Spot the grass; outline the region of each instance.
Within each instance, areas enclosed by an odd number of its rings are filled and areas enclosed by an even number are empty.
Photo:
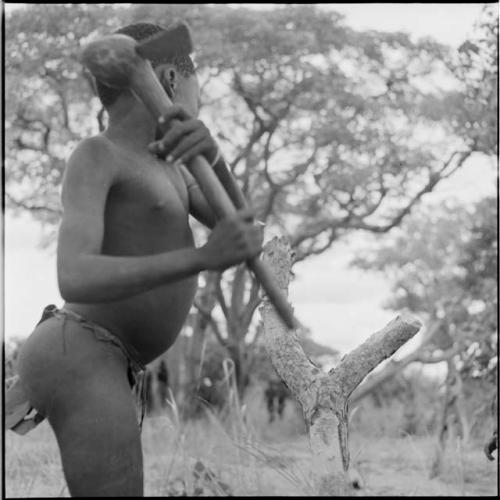
[[[268,423],[261,394],[249,394],[246,406],[231,410],[225,422],[208,411],[204,419],[185,422],[176,417],[177,407],[173,407],[169,414],[145,419],[143,432],[145,496],[189,495],[198,494],[214,496],[240,495],[244,496],[285,495],[315,495],[313,473],[307,441],[300,413],[288,402],[283,421]],[[371,436],[363,430],[352,428],[350,447],[353,466],[361,473],[365,484],[362,495],[373,496],[442,496],[497,495],[497,462],[490,462],[483,456],[481,443],[470,443],[464,448],[452,443],[448,446],[442,474],[437,478],[429,479],[429,471],[433,456],[435,442],[432,436]],[[19,436],[9,431],[5,437],[6,456],[5,475],[7,497],[69,497],[62,472],[56,441],[48,425],[44,422],[27,436]],[[197,477],[195,471],[200,461],[206,467],[201,477]],[[374,420],[382,416],[373,413]]]

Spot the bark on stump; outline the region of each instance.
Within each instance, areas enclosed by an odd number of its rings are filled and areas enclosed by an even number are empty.
[[[301,405],[308,431],[310,445],[313,455],[313,463],[317,483],[316,487],[318,495],[349,495],[353,493],[348,474],[349,466],[348,427],[348,400],[351,393],[372,370],[416,334],[421,327],[421,323],[415,318],[406,314],[398,316],[379,332],[373,334],[360,346],[342,358],[339,365],[325,374],[307,358],[300,344],[297,330],[289,330],[281,320],[265,296],[260,311],[263,322],[265,347],[278,374]],[[277,285],[287,293],[293,256],[290,246],[284,238],[275,238],[265,245],[263,258],[274,272]]]

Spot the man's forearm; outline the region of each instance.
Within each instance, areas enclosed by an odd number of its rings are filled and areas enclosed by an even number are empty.
[[[72,262],[58,265],[58,275],[60,291],[63,298],[69,302],[91,303],[121,300],[152,289],[156,287],[191,277],[205,269],[205,264],[202,250],[194,248],[186,248],[154,255],[125,257],[119,256],[93,255],[82,255],[76,258]]]

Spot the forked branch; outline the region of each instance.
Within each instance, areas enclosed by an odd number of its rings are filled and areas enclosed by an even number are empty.
[[[281,378],[301,405],[308,430],[311,449],[314,456],[314,467],[318,477],[318,493],[322,495],[348,495],[351,489],[348,476],[349,460],[348,435],[348,400],[351,393],[372,370],[395,352],[419,331],[421,324],[417,319],[406,314],[398,316],[382,329],[368,338],[364,343],[343,358],[338,366],[327,374],[308,359],[300,345],[298,331],[288,329],[280,319],[267,299],[265,297],[260,310],[263,321],[264,344],[274,367]],[[293,256],[290,245],[283,239],[276,238],[265,245],[263,257],[275,274],[275,282],[287,293]]]

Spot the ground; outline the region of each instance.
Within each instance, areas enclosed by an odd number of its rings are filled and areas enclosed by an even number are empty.
[[[183,493],[214,496],[237,495],[315,495],[309,449],[299,415],[288,407],[284,420],[267,424],[266,414],[236,412],[224,426],[220,419],[209,414],[203,419],[186,423],[179,422],[174,413],[146,419],[143,432],[145,471],[145,495],[150,496],[179,495]],[[450,447],[444,470],[439,478],[429,480],[429,470],[433,455],[434,443],[432,436],[421,437],[362,437],[359,433],[351,432],[351,463],[360,473],[364,481],[363,496],[492,496],[497,494],[497,462],[487,462],[479,442],[472,442],[462,449]],[[27,436],[20,436],[9,431],[5,436],[5,476],[7,497],[67,497],[68,493],[61,470],[56,441],[48,425],[44,422]],[[202,470],[198,479],[195,470]]]

